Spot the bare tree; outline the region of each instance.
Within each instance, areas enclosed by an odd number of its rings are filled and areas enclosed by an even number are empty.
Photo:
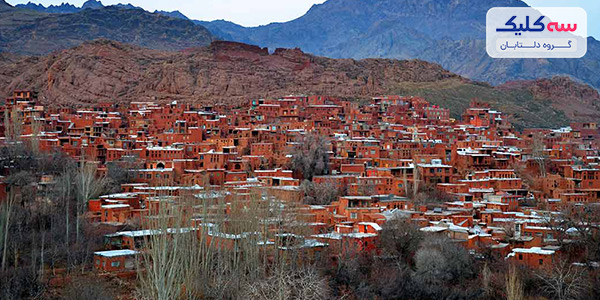
[[[547,158],[544,151],[545,150],[544,137],[543,133],[535,133],[532,137],[532,156],[538,165],[541,178],[542,177],[546,177],[546,160]]]
[[[327,174],[329,171],[329,157],[326,138],[313,134],[308,134],[291,148],[290,153],[292,155],[291,168],[295,171],[302,174],[303,178],[308,180],[312,180],[313,176]]]
[[[446,202],[452,201],[455,199],[452,196],[445,192],[438,189],[436,185],[432,184],[425,185],[421,185],[419,190],[417,190],[413,196],[413,200],[415,204],[425,205],[430,204],[440,204]]]
[[[554,262],[552,269],[548,272],[536,275],[543,281],[542,291],[544,291],[558,300],[571,300],[578,299],[585,291],[586,287],[584,277],[585,270],[581,267],[575,266],[565,260],[559,260]]]
[[[5,130],[4,134],[7,140],[12,141],[18,141],[21,137],[23,124],[21,114],[15,109],[9,110],[5,110],[4,120]]]
[[[42,124],[35,118],[32,118],[31,125],[32,130],[31,143],[31,147],[33,152],[38,156],[40,152],[39,145],[40,136],[42,128]]]
[[[305,300],[312,300],[329,299],[329,291],[327,281],[313,268],[310,267],[300,268],[301,269],[279,271],[271,276],[257,281],[251,282],[246,285],[242,295],[243,298],[248,299],[280,300],[292,299]]]
[[[146,237],[144,250],[142,254],[142,263],[139,277],[141,286],[140,292],[145,299],[154,299],[159,300],[178,299],[182,295],[185,272],[185,268],[193,268],[198,266],[188,266],[184,265],[187,255],[193,254],[188,251],[192,248],[196,241],[189,238],[195,233],[187,226],[183,226],[187,218],[187,213],[183,211],[181,206],[176,206],[175,210],[171,210],[167,203],[161,203],[159,210],[165,213],[149,219],[149,235]]]
[[[505,281],[506,297],[507,300],[524,300],[524,290],[522,282],[515,267],[516,266],[511,266],[511,267],[505,277]]]
[[[334,182],[330,181],[326,181],[322,183],[316,183],[306,180],[302,182],[301,188],[305,193],[304,201],[306,204],[315,205],[325,205],[337,200],[341,196],[345,195],[344,189]]]
[[[100,195],[109,183],[107,177],[103,176],[97,176],[97,168],[95,163],[82,160],[75,176],[75,184],[77,196],[77,205],[76,212],[77,210],[76,227],[76,241],[80,241],[80,228],[81,220],[87,209],[88,201]]]
[[[441,237],[429,236],[422,242],[421,247],[417,252],[418,256],[420,251],[429,251],[431,253],[421,254],[421,257],[415,257],[415,264],[419,258],[422,267],[426,267],[425,269],[430,275],[432,271],[428,268],[436,259],[441,261],[437,266],[438,270],[435,271],[436,274],[441,274],[441,278],[452,283],[464,283],[467,279],[471,279],[475,273],[472,257],[464,247],[458,244],[454,243],[447,237]],[[435,255],[440,254],[444,259],[443,261]],[[419,266],[417,263],[417,271],[419,274]],[[432,259],[428,260],[429,255]]]
[[[3,272],[6,268],[7,259],[8,251],[8,241],[10,236],[9,231],[10,233],[11,218],[13,210],[14,205],[16,201],[16,195],[13,190],[9,190],[7,194],[7,198],[2,205],[2,209],[0,212],[0,225],[2,226],[2,230],[0,233],[0,241],[2,241],[2,255],[1,268]]]
[[[384,224],[378,240],[381,248],[384,254],[396,256],[402,261],[411,267],[413,264],[413,257],[422,241],[424,237],[418,226],[412,223],[409,218],[403,218],[397,217],[388,221]]]
[[[121,184],[132,182],[135,178],[136,173],[131,171],[141,167],[141,163],[136,156],[124,156],[120,160],[108,162],[106,164],[107,169],[107,173],[106,177],[110,180],[110,184],[112,185],[112,190],[119,190]]]
[[[65,245],[68,246],[70,245],[70,234],[72,209],[71,204],[74,192],[73,189],[74,174],[71,170],[67,169],[62,175],[56,178],[55,191],[57,197],[64,206],[64,214],[65,228],[64,237]],[[67,263],[69,263],[69,259],[70,255],[67,252]]]
[[[415,199],[417,198],[417,194],[419,190],[419,185],[421,180],[420,177],[420,173],[416,159],[413,159],[413,184],[412,188],[413,190],[413,194],[412,198]]]
[[[564,248],[566,254],[571,254],[584,263],[589,263],[600,259],[600,229],[598,225],[600,222],[600,205],[593,203],[582,205],[570,205],[564,208],[559,214],[555,213],[548,213],[545,217],[545,226],[549,227],[559,245]],[[584,252],[583,258],[579,253],[578,248]],[[575,249],[575,253],[570,253],[569,249]]]
[[[365,183],[367,184],[360,184],[358,185],[357,194],[359,196],[371,196],[376,194],[377,192],[376,187],[374,184],[370,183]]]
[[[420,248],[415,255],[416,274],[415,278],[423,285],[431,285],[438,286],[450,279],[446,270],[448,267],[448,262],[445,256],[439,249],[431,248]]]
[[[23,189],[33,181],[31,174],[25,171],[21,171],[8,177],[6,181],[8,188],[6,201],[2,205],[1,213],[2,219],[1,223],[3,226],[2,233],[0,236],[2,239],[2,259],[1,266],[2,270],[6,270],[7,265],[8,245],[8,241],[10,237],[10,229],[14,207],[20,203],[21,207],[24,203]]]

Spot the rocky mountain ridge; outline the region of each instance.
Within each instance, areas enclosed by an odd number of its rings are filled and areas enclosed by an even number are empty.
[[[592,37],[588,38],[588,52],[582,59],[493,59],[488,56],[485,49],[485,32],[486,12],[493,7],[523,7],[528,6],[520,0],[329,0],[321,4],[315,5],[304,15],[292,21],[253,27],[243,27],[227,21],[198,22],[219,38],[253,44],[272,49],[279,47],[299,47],[310,53],[335,58],[377,58],[420,59],[437,63],[455,73],[477,80],[498,84],[513,80],[530,80],[558,75],[569,76],[600,89],[600,43]]]
[[[473,98],[478,98],[513,116],[513,122],[520,127],[530,126],[552,127],[568,125],[569,121],[591,120],[598,112],[598,93],[593,88],[566,78],[554,78],[548,81],[516,83],[495,87],[485,83],[475,82],[450,72],[438,65],[419,60],[369,59],[334,59],[307,54],[299,49],[277,49],[270,53],[269,49],[240,43],[217,41],[206,47],[195,47],[180,51],[158,51],[108,40],[95,40],[74,48],[39,57],[22,57],[6,53],[0,55],[0,82],[2,96],[7,96],[14,90],[31,90],[39,93],[41,102],[46,104],[74,106],[101,102],[162,101],[180,100],[195,103],[237,103],[251,99],[275,97],[291,94],[322,94],[354,99],[367,99],[372,96],[388,94],[420,95],[433,103],[450,108],[453,116],[457,118]],[[561,87],[574,96],[569,98],[554,96]],[[566,109],[568,104],[577,110]],[[587,105],[592,109],[581,109]]]
[[[76,13],[86,9],[98,9],[106,7],[101,1],[89,0],[84,2],[80,8],[72,4],[64,2],[59,5],[50,5],[47,7],[42,4],[38,4],[31,2],[24,4],[18,4],[14,7],[19,8],[34,10],[39,12],[52,13]],[[179,11],[163,11],[155,10],[153,13],[161,14],[167,16],[184,19],[189,19]],[[119,3],[111,6],[127,9],[143,9],[143,8],[135,6],[129,3],[125,4]]]
[[[45,13],[27,9],[8,7],[0,9],[0,51],[31,55],[43,55],[53,51],[62,50],[77,46],[86,41],[100,38],[104,38],[160,50],[179,50],[191,47],[205,46],[214,40],[214,36],[205,28],[188,20],[150,13],[140,9],[132,9],[115,6],[96,8],[84,9],[77,13]],[[89,7],[96,7],[90,3]]]

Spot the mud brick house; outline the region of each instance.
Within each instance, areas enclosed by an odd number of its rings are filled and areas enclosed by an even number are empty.
[[[125,249],[123,250],[116,250],[102,251],[94,252],[94,265],[96,269],[102,272],[121,273],[128,271],[135,272],[136,268],[136,263],[135,261],[139,252],[134,250]]]
[[[101,222],[108,223],[125,223],[126,221],[131,219],[132,212],[132,208],[127,204],[108,204],[106,205],[101,205],[100,210]]]
[[[551,268],[556,257],[556,251],[554,247],[545,248],[539,247],[533,247],[529,248],[515,248],[507,255],[506,259],[508,260],[534,268]]]
[[[442,161],[439,159],[434,159],[429,163],[417,164],[419,179],[428,184],[446,183],[450,183],[451,178],[453,173],[453,169],[451,165],[442,164]]]

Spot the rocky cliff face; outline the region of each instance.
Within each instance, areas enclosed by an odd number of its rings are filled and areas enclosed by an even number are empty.
[[[449,78],[462,79],[437,65],[419,61],[400,61],[383,59],[353,60],[338,60],[308,55],[297,49],[278,49],[272,54],[265,48],[230,42],[215,42],[208,47],[194,48],[179,52],[163,52],[145,49],[106,40],[97,40],[72,49],[37,58],[27,58],[19,60],[14,57],[4,57],[0,74],[4,95],[15,89],[39,90],[41,99],[48,103],[74,104],[79,103],[93,103],[99,101],[118,101],[180,99],[199,101],[235,101],[261,97],[274,97],[292,93],[326,94],[351,97],[374,95],[388,92],[396,82],[432,82]]]
[[[176,52],[151,50],[107,40],[96,40],[71,49],[40,57],[23,57],[5,53],[0,55],[0,83],[2,96],[6,96],[14,90],[21,89],[37,91],[43,103],[51,105],[78,105],[109,101],[119,102],[140,101],[165,101],[178,100],[196,103],[236,103],[254,98],[278,97],[290,94],[321,94],[358,99],[385,94],[421,95],[435,104],[450,108],[456,118],[473,98],[478,98],[513,116],[512,120],[520,127],[531,126],[555,127],[567,125],[569,121],[591,120],[598,112],[598,93],[587,85],[576,83],[567,78],[554,78],[545,80],[510,83],[496,88],[484,83],[473,82],[446,70],[438,65],[418,60],[369,59],[360,60],[326,58],[307,54],[300,50],[279,48],[270,53],[266,48],[232,42],[213,42],[210,46],[191,48]]]

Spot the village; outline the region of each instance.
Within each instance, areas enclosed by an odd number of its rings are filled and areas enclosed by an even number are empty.
[[[94,250],[94,266],[97,273],[135,273],[135,262],[144,239],[151,235],[170,234],[152,228],[150,220],[191,198],[197,210],[192,230],[213,246],[231,249],[255,233],[215,226],[207,217],[197,217],[202,209],[222,212],[224,219],[236,209],[258,199],[275,202],[294,218],[297,230],[291,230],[268,217],[261,239],[265,246],[283,251],[293,246],[313,253],[377,252],[379,234],[388,221],[402,218],[418,226],[423,234],[444,236],[468,249],[473,256],[488,250],[508,261],[535,269],[551,268],[566,245],[582,238],[584,225],[596,232],[599,224],[575,222],[564,228],[565,212],[578,212],[600,203],[600,130],[597,123],[573,123],[561,129],[525,129],[520,133],[510,124],[510,117],[475,99],[459,118],[452,118],[449,109],[430,104],[425,98],[407,96],[382,96],[363,101],[350,101],[327,96],[288,96],[277,99],[250,99],[242,105],[195,106],[175,101],[166,103],[138,102],[122,105],[102,103],[85,108],[61,108],[40,106],[33,91],[16,91],[2,107],[5,119],[0,132],[18,133],[20,141],[34,143],[41,152],[62,152],[80,163],[93,164],[97,177],[112,176],[109,166],[119,165],[123,174],[119,190],[87,199],[83,218],[92,223],[112,228],[113,232],[103,236],[104,248]],[[56,181],[48,175],[37,178],[37,190],[42,190]],[[0,199],[6,199],[8,188],[1,177]],[[12,141],[5,135],[3,143]],[[585,248],[578,248],[582,257]]]

